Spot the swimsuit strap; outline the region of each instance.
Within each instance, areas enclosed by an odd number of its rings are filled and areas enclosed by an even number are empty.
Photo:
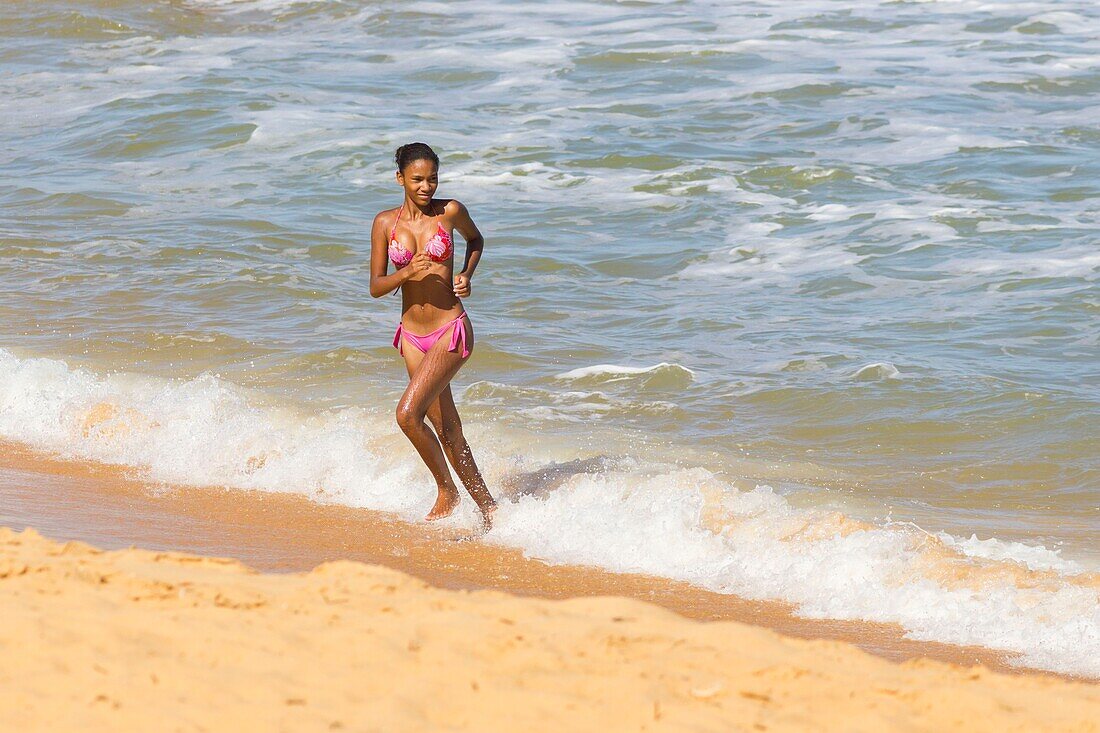
[[[400,217],[403,212],[404,204],[402,203],[392,228],[391,229],[390,239],[393,240],[395,231],[396,231],[396,227],[400,219]]]
[[[403,324],[399,321],[398,327],[397,327],[394,339],[393,346],[399,350],[399,355],[403,355],[402,341],[403,329]]]
[[[456,351],[460,341],[462,348],[462,358],[469,357],[470,351],[468,347],[468,337],[465,325],[466,313],[464,312],[452,322],[454,325],[448,350],[453,352]]]

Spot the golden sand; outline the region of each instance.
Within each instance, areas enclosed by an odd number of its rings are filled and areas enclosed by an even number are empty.
[[[390,568],[344,561],[323,564],[304,574],[262,574],[232,560],[135,549],[105,552],[79,542],[57,543],[35,533],[0,528],[0,704],[5,730],[34,731],[674,731],[918,731],[1100,731],[1100,686],[1043,676],[1010,675],[927,660],[892,663],[842,642],[800,640],[736,622],[698,622],[643,602],[613,596],[554,601],[518,597],[495,591],[443,590]]]

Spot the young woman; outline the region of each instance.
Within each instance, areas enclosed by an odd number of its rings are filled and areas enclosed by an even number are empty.
[[[451,515],[461,498],[447,465],[447,458],[477,505],[487,529],[496,505],[476,465],[453,400],[449,383],[469,357],[474,343],[472,327],[460,299],[471,295],[470,282],[481,255],[484,240],[465,207],[454,199],[435,199],[439,158],[427,144],[411,143],[396,150],[396,179],[405,194],[401,207],[380,212],[373,221],[370,284],[371,295],[378,298],[400,288],[402,295],[402,317],[393,343],[405,360],[410,382],[397,406],[397,422],[432,473],[438,489],[437,500],[426,518],[433,521]],[[463,270],[453,276],[454,254],[452,235],[457,228],[467,243]],[[425,415],[434,427],[435,433],[425,425]],[[388,273],[390,262],[396,271]]]

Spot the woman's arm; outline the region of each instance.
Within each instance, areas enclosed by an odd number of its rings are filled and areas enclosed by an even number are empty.
[[[383,221],[385,212],[380,212],[375,218],[372,226],[371,239],[370,282],[369,288],[371,296],[377,298],[390,293],[399,288],[417,271],[422,268],[420,263],[415,260],[408,265],[392,274],[387,274],[389,264],[388,245],[388,232]]]
[[[465,206],[456,200],[451,201],[455,209],[453,216],[454,228],[458,230],[466,242],[466,251],[462,271],[455,276],[454,290],[456,295],[460,297],[466,297],[471,293],[470,281],[480,259],[484,246],[484,239]]]

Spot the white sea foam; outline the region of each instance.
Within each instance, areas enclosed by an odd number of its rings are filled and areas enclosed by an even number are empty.
[[[894,365],[888,362],[878,362],[865,365],[861,367],[852,374],[852,379],[859,381],[871,381],[894,380],[901,378],[901,373]]]
[[[323,5],[330,0],[186,0],[187,4],[200,8],[208,8],[231,12],[254,11],[261,11],[277,13],[296,6]]]
[[[694,371],[675,363],[662,362],[651,366],[637,367],[608,364],[602,364],[579,368],[556,375],[556,379],[567,380],[590,380],[604,382],[626,381],[638,376],[644,375],[648,376],[663,375],[690,382],[694,379]]]
[[[1027,145],[1027,141],[1006,139],[996,136],[961,132],[918,119],[899,119],[892,119],[888,125],[874,130],[871,134],[875,137],[886,135],[894,137],[896,141],[883,144],[868,145],[862,141],[849,151],[850,159],[862,162],[883,165],[903,165],[930,161],[958,151],[963,148],[1000,148]]]
[[[1095,280],[1100,274],[1100,254],[1092,247],[1060,247],[1049,254],[1037,253],[1028,253],[1002,254],[996,258],[958,258],[948,262],[945,269],[959,273],[976,273],[987,276],[998,276],[1013,275],[1031,277],[1081,277]]]
[[[677,374],[652,381],[644,378],[629,382],[613,379],[607,382],[592,382],[590,386],[625,386],[631,388],[630,396],[612,395],[598,389],[582,390],[550,390],[533,387],[521,387],[482,380],[468,385],[462,395],[464,403],[481,408],[503,408],[507,406],[533,424],[544,422],[590,423],[594,419],[637,417],[641,415],[655,416],[673,414],[679,407],[672,401],[640,397],[640,393],[683,388],[677,385],[685,383]],[[529,406],[516,406],[519,401]]]
[[[557,484],[526,491],[512,451],[522,451],[526,467],[548,465],[535,444],[514,445],[471,426],[490,450],[482,462],[496,486],[511,476],[520,489],[504,501],[487,541],[515,547],[551,562],[591,564],[619,572],[642,572],[686,581],[719,592],[792,602],[807,617],[873,620],[900,623],[913,638],[983,646],[1019,653],[1022,664],[1100,677],[1100,600],[1097,589],[1074,579],[1081,568],[1045,548],[1007,542],[932,536],[913,527],[860,524],[832,511],[797,509],[767,486],[740,492],[705,468],[678,468],[632,457],[563,474]],[[137,466],[152,480],[178,484],[211,485],[303,493],[317,499],[392,511],[414,521],[431,502],[431,489],[411,450],[400,450],[388,417],[352,408],[311,414],[210,376],[175,382],[133,374],[98,375],[55,360],[20,358],[0,348],[0,436],[74,458]],[[596,375],[645,373],[646,369],[600,366],[579,372]],[[1017,582],[1001,568],[1008,564],[1046,573]],[[473,521],[467,506],[457,523]]]
[[[863,258],[841,247],[822,246],[813,238],[789,238],[778,236],[766,237],[751,229],[731,226],[726,233],[727,246],[709,255],[705,261],[690,264],[671,277],[678,279],[701,279],[734,278],[740,282],[750,282],[764,285],[781,284],[801,285],[806,275],[848,270]]]
[[[1046,547],[1015,542],[1003,541],[995,538],[979,539],[974,535],[964,540],[942,532],[935,536],[947,545],[960,550],[968,556],[1017,562],[1032,570],[1047,570],[1064,573],[1077,574],[1084,572],[1083,567],[1077,562],[1063,558],[1057,550],[1051,550]]]
[[[1100,607],[1095,589],[1057,581],[1040,590],[982,577],[983,562],[969,555],[948,553],[921,532],[854,525],[843,518],[798,511],[767,487],[741,493],[729,491],[703,469],[644,476],[627,473],[577,477],[549,500],[524,498],[506,507],[492,538],[520,545],[533,555],[573,563],[601,565],[622,572],[641,572],[681,579],[721,592],[731,592],[754,598],[782,598],[797,604],[802,615],[820,618],[858,618],[902,623],[912,637],[1022,651],[1026,662],[1049,666],[1054,658],[1083,674],[1096,674]],[[973,569],[974,578],[955,584],[949,580],[957,569]],[[1006,545],[1006,557],[1016,560]]]

